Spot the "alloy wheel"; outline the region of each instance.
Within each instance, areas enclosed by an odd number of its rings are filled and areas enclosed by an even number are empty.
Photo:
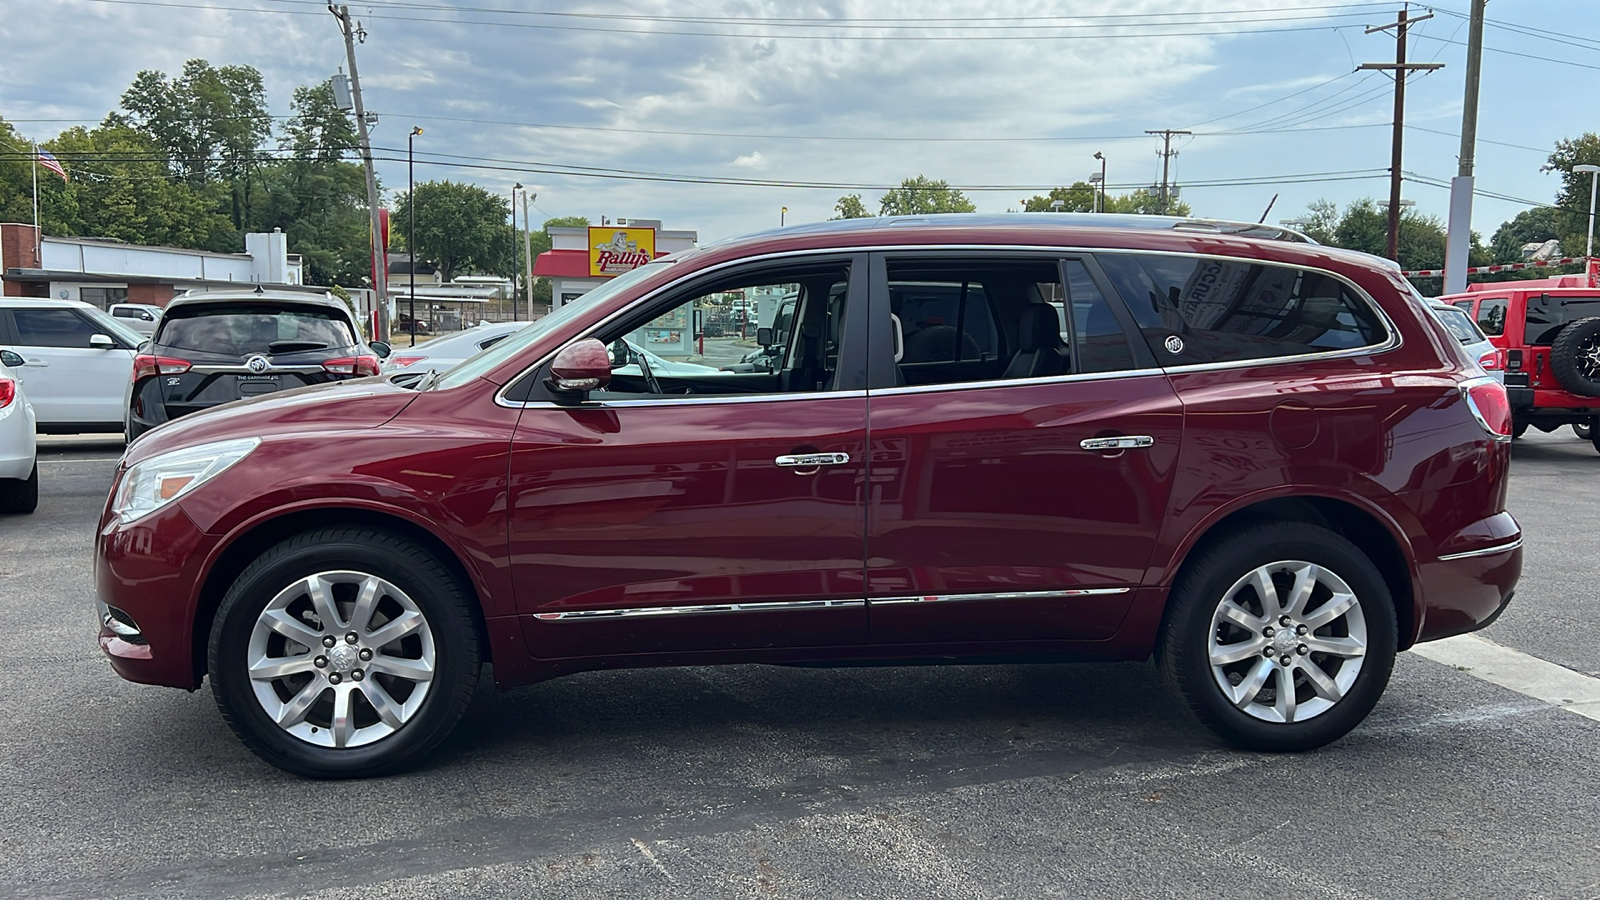
[[[1257,720],[1280,723],[1304,722],[1332,709],[1350,690],[1360,674],[1368,649],[1367,623],[1360,600],[1346,582],[1329,569],[1306,561],[1278,561],[1254,568],[1226,591],[1213,612],[1208,647],[1209,664],[1216,684],[1235,707]]]
[[[321,572],[298,579],[281,590],[258,615],[250,634],[246,664],[253,693],[266,715],[284,731],[309,744],[337,748],[362,747],[395,733],[416,716],[430,690],[437,664],[434,634],[418,605],[395,585],[370,573],[344,570]]]

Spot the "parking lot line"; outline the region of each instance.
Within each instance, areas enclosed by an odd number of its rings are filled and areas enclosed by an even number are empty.
[[[1473,633],[1414,646],[1412,652],[1434,661],[1460,669],[1477,678],[1509,689],[1596,721],[1600,721],[1600,678],[1595,678],[1502,645]]]

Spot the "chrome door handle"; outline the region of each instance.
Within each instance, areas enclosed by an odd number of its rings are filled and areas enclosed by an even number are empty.
[[[844,453],[831,452],[782,455],[777,457],[774,461],[777,466],[805,469],[813,469],[823,466],[832,466],[850,463],[850,454]]]
[[[1147,448],[1153,445],[1154,441],[1153,437],[1144,435],[1131,435],[1125,436],[1090,438],[1082,440],[1079,445],[1083,450],[1096,451],[1126,449]]]

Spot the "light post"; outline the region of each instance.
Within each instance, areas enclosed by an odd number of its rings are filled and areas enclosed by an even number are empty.
[[[416,200],[414,192],[414,137],[423,133],[423,128],[414,125],[408,136],[408,229],[407,242],[409,253],[409,298],[408,302],[410,322],[410,337],[409,346],[415,346],[416,341],[417,325],[415,305],[415,270],[418,256],[415,244],[415,224]]]
[[[1097,202],[1095,206],[1096,213],[1104,212],[1104,206],[1106,183],[1106,160],[1102,152],[1097,151],[1092,155],[1095,159],[1100,161],[1101,165]]]
[[[511,303],[514,321],[518,319],[516,289],[517,277],[514,271],[520,267],[520,259],[517,247],[517,193],[524,188],[520,182],[516,182],[511,191],[511,234],[513,246],[513,261],[514,273],[511,279],[512,283],[512,290]],[[531,298],[531,284],[529,288]]]
[[[786,219],[787,207],[785,206],[780,208],[780,227],[784,227]]]
[[[1596,207],[1596,192],[1597,180],[1600,180],[1600,165],[1583,164],[1574,166],[1573,173],[1585,173],[1591,175],[1591,197],[1589,209],[1587,238],[1585,254],[1586,258],[1592,258]]]

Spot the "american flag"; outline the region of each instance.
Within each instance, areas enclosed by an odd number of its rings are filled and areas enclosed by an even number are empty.
[[[38,163],[48,169],[59,175],[65,182],[69,180],[67,173],[59,161],[49,151],[38,150]]]

